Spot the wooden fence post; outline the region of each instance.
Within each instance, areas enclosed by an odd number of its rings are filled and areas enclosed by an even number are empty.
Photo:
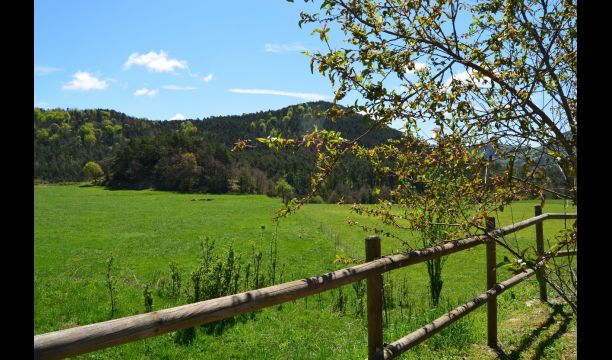
[[[536,253],[539,259],[544,255],[544,245],[543,226],[543,222],[540,222],[535,225],[536,233]],[[543,302],[547,302],[547,292],[546,283],[544,279],[544,269],[545,268],[541,267],[536,270],[536,274],[537,280],[539,284],[540,300]],[[542,215],[542,207],[539,205],[535,205],[535,216]]]
[[[377,274],[367,278],[367,309],[368,331],[368,356],[372,356],[382,349],[383,343],[382,307],[383,303],[383,281],[382,274]],[[380,258],[381,254],[381,245],[379,236],[368,236],[365,241],[366,253],[366,262]]]
[[[487,307],[487,328],[488,346],[493,347],[497,347],[497,297],[493,297],[488,300]],[[486,257],[487,279],[487,285],[486,283],[487,290],[493,288],[496,284],[496,243],[494,239],[489,239],[486,244]],[[487,217],[486,222],[487,233],[495,229],[495,217]]]

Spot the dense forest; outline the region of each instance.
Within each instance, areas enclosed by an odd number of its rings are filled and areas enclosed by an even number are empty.
[[[364,132],[369,126],[367,118],[357,114],[345,116],[334,121],[321,114],[332,105],[327,102],[310,102],[277,110],[238,115],[176,121],[157,121],[131,117],[113,110],[34,109],[34,178],[36,182],[68,182],[83,181],[90,177],[84,169],[88,161],[101,165],[97,182],[113,189],[142,189],[149,188],[187,192],[276,194],[279,180],[284,179],[293,189],[295,195],[306,195],[310,189],[310,176],[314,168],[314,155],[302,149],[277,152],[256,141],[257,137],[276,136],[295,138],[314,128],[340,131],[345,138],[353,138]],[[347,155],[333,171],[315,201],[334,202],[339,201],[369,203],[374,201],[373,190],[378,186],[385,195],[390,180],[377,178],[368,161]],[[562,174],[548,157],[540,154],[541,164],[539,184],[562,191]],[[399,137],[401,132],[390,128],[376,130],[361,141],[362,145],[374,146]],[[233,152],[232,148],[238,139],[250,140],[247,151]],[[508,159],[496,159],[491,171],[502,171],[508,164]],[[524,176],[526,171],[518,158],[514,164],[517,174]],[[537,149],[525,148],[525,156],[539,156]]]
[[[113,110],[34,109],[34,179],[39,182],[68,182],[85,180],[83,169],[85,164],[92,161],[100,165],[102,172],[99,181],[110,188],[139,189],[150,188],[179,191],[221,193],[254,193],[276,195],[275,183],[284,178],[294,189],[297,196],[308,193],[315,159],[312,154],[304,150],[277,152],[257,142],[256,138],[269,136],[297,137],[314,128],[340,131],[344,137],[351,138],[360,134],[369,127],[367,119],[357,114],[333,120],[320,114],[332,105],[326,102],[311,102],[276,110],[248,114],[176,121],[154,121],[131,117]],[[385,187],[385,183],[377,182],[370,165],[364,160],[349,156],[343,159],[320,191],[320,201],[335,202],[340,199],[350,202],[371,202],[373,187]],[[378,145],[390,138],[398,138],[400,133],[392,128],[377,130],[361,142],[367,146]],[[238,139],[252,140],[247,151],[235,152],[231,150]]]

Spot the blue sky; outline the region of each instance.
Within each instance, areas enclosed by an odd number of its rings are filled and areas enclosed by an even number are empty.
[[[34,106],[46,108],[112,109],[134,116],[154,120],[191,119],[222,115],[235,115],[280,108],[308,101],[333,100],[333,89],[328,79],[317,73],[310,74],[309,57],[300,52],[324,50],[318,35],[310,35],[314,25],[306,24],[301,30],[298,25],[300,11],[317,12],[319,7],[299,1],[292,3],[282,0],[195,1],[191,0],[162,1],[122,0],[89,1],[85,0],[34,0]],[[357,95],[350,93],[340,104],[353,104]],[[332,25],[332,40],[338,40],[337,29]],[[430,132],[432,124],[422,124],[423,131]],[[402,123],[397,119],[391,126],[400,128]]]
[[[111,108],[133,116],[161,120],[179,117],[200,118],[217,115],[239,114],[274,109],[307,101],[332,99],[333,90],[327,79],[309,70],[309,58],[299,52],[306,49],[315,50],[321,46],[317,36],[310,36],[310,28],[298,28],[299,12],[309,8],[302,2],[292,4],[283,0],[231,1],[129,1],[35,0],[34,5],[34,105],[46,108]]]

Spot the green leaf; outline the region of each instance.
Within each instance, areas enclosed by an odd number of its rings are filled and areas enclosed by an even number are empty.
[[[553,244],[549,249],[549,253],[550,251],[551,253],[558,249],[560,246],[560,244],[558,243]]]
[[[496,268],[507,267],[511,265],[512,265],[512,261],[509,260],[507,256],[504,256],[504,261],[500,262],[495,265]]]
[[[497,263],[495,267],[498,268],[507,267],[511,265],[512,263],[509,261],[504,260],[504,261]],[[507,259],[506,257],[505,259]]]

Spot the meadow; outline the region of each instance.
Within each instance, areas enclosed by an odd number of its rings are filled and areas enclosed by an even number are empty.
[[[236,273],[244,274],[234,282],[239,292],[252,287],[255,266],[260,266],[261,283],[280,282],[321,274],[348,265],[334,262],[335,256],[363,258],[365,232],[346,223],[349,217],[365,223],[373,220],[349,213],[349,205],[309,204],[293,215],[274,224],[272,217],[282,200],[261,195],[230,195],[184,194],[148,190],[136,191],[112,191],[97,186],[75,185],[40,185],[34,187],[34,333],[39,334],[145,312],[143,292],[146,285],[150,291],[153,311],[186,303],[193,299],[194,272],[207,254],[201,246],[214,240],[214,248],[207,252],[220,260],[227,259],[232,248],[234,263],[242,266]],[[242,316],[215,326],[196,327],[189,341],[181,341],[180,333],[172,333],[83,355],[77,358],[98,359],[133,358],[142,359],[362,359],[367,357],[367,333],[360,286],[347,285],[339,289]],[[485,247],[480,246],[448,256],[444,265],[442,298],[437,308],[429,304],[426,264],[415,265],[385,274],[386,302],[384,340],[389,344],[485,290]],[[499,337],[504,355],[511,359],[559,359],[576,358],[576,321],[567,305],[555,304],[554,292],[549,290],[552,305],[539,303],[537,282],[533,277],[499,296]],[[402,359],[492,359],[503,356],[486,347],[486,309],[482,307],[403,355]],[[535,201],[520,201],[497,214],[497,226],[504,226],[533,216]],[[545,238],[552,238],[557,231],[570,224],[561,219],[544,222]],[[543,212],[576,212],[559,200],[547,200]],[[536,230],[532,227],[509,236],[522,243],[534,242]],[[401,251],[403,247],[398,240],[383,238],[382,254]],[[116,311],[111,315],[111,303],[107,277],[109,273],[113,279]],[[169,296],[169,291],[176,283],[172,270],[181,280],[180,290]],[[498,282],[513,276],[509,270],[499,269]],[[250,281],[244,277],[245,264],[252,264]],[[498,246],[498,262],[507,254]],[[111,272],[107,264],[112,257]]]

